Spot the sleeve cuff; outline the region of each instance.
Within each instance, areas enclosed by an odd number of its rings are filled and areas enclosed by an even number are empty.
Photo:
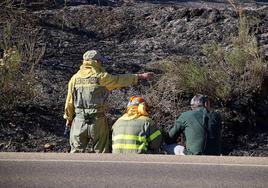
[[[138,83],[138,74],[133,74],[135,75],[134,80],[134,85],[137,85]]]
[[[72,121],[74,119],[72,118],[71,118],[66,115],[64,115],[63,118],[67,120]]]

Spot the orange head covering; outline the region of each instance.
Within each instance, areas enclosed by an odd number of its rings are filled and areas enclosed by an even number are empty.
[[[147,116],[149,115],[147,111],[147,105],[145,101],[142,97],[136,96],[132,96],[129,101],[127,107],[127,112],[121,117],[124,119],[129,119],[127,120],[134,119],[135,119],[141,116]]]

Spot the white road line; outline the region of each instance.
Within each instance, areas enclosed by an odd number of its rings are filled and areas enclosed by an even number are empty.
[[[268,165],[264,164],[245,164],[233,163],[235,164],[229,163],[198,163],[192,162],[194,163],[186,162],[160,162],[146,161],[148,162],[142,161],[110,161],[92,160],[65,160],[41,159],[0,159],[0,162],[59,162],[84,163],[111,163],[130,164],[151,164],[170,165],[195,165],[214,166],[232,166],[251,167],[268,167]]]

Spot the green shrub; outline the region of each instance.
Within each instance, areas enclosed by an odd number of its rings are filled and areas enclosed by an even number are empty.
[[[254,35],[250,34],[247,19],[241,11],[240,15],[239,26],[239,32],[237,36],[233,37],[233,41],[228,47],[224,47],[220,44],[215,42],[203,45],[203,52],[206,58],[206,62],[202,64],[195,60],[189,58],[175,57],[170,57],[160,62],[156,63],[157,67],[161,69],[164,74],[158,81],[155,86],[161,92],[164,88],[167,89],[165,85],[174,85],[176,90],[180,92],[193,93],[202,93],[226,101],[234,97],[245,95],[250,93],[257,92],[260,87],[264,77],[267,72],[266,63],[258,46],[257,41]]]
[[[41,45],[37,46],[37,41],[38,43],[42,34],[38,28],[29,27],[25,27],[28,23],[21,22],[26,20],[29,21],[29,17],[28,19],[23,18],[23,15],[15,10],[10,9],[6,8],[0,10],[3,14],[2,22],[4,23],[0,37],[0,48],[4,50],[4,57],[0,58],[0,96],[1,110],[9,110],[13,108],[17,105],[32,100],[37,96],[38,90],[38,86],[36,81],[35,68],[36,64],[39,62],[43,55],[45,50],[45,45]],[[11,15],[7,17],[4,16]]]
[[[172,60],[165,60],[158,63],[159,67],[165,74],[159,79],[157,83],[158,87],[161,85],[165,85],[169,83],[168,85],[174,85],[176,90],[188,93],[201,93],[221,98],[225,98],[229,95],[230,91],[229,79],[228,75],[226,71],[217,66],[213,66],[212,64],[208,65],[201,66],[198,62],[191,60],[177,57],[173,57]]]
[[[2,61],[0,67],[0,86],[1,90],[0,101],[2,105],[1,108],[3,110],[12,108],[19,103],[28,101],[29,100],[36,96],[35,87],[34,73],[30,71],[26,72],[27,70],[23,71],[24,64],[21,58],[21,53],[16,46],[5,51],[5,56]]]

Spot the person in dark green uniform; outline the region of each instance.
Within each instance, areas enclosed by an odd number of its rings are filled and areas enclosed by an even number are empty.
[[[208,120],[207,135],[207,139],[204,153],[206,154],[204,155],[220,155],[221,153],[221,117],[219,112],[213,111],[209,111],[208,116]]]
[[[129,86],[133,84],[137,84],[138,79],[148,79],[154,76],[154,73],[150,72],[139,74],[127,74],[113,75],[106,72],[102,65],[105,61],[104,57],[96,50],[89,50],[83,54],[83,62],[78,72],[74,75],[73,75],[68,84],[68,90],[64,112],[64,119],[66,119],[66,127],[71,127],[70,134],[70,139],[71,153],[84,152],[88,144],[89,140],[93,140],[93,152],[101,153],[105,153],[109,152],[108,142],[109,140],[108,133],[109,133],[107,121],[105,114],[107,106],[107,100],[109,92],[114,89]]]
[[[176,121],[174,126],[170,130],[164,146],[164,150],[169,154],[185,155],[202,155],[206,154],[206,151],[210,151],[210,154],[218,155],[219,151],[220,143],[212,143],[215,142],[220,142],[219,138],[220,120],[219,118],[215,118],[215,113],[209,113],[210,106],[210,102],[206,96],[202,95],[197,95],[192,98],[191,102],[191,106],[192,110],[182,113]],[[185,146],[181,146],[175,143],[181,133],[184,135],[184,140]],[[207,144],[208,140],[210,141],[209,145]]]
[[[116,121],[112,128],[113,131],[112,136],[112,153],[135,153],[139,154],[148,153],[156,153],[158,152],[162,142],[162,137],[161,133],[155,124],[153,120],[148,117],[149,116],[146,103],[144,99],[140,97],[135,96],[131,97],[127,107],[127,112],[120,118]]]

